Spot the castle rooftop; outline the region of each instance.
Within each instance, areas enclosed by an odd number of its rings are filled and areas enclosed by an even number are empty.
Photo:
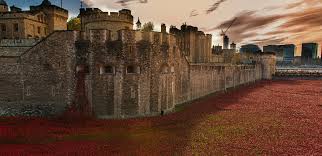
[[[0,0],[0,5],[8,6],[5,0]]]
[[[48,6],[52,5],[50,1],[48,0],[44,0],[41,4],[41,6]]]
[[[43,1],[40,5],[36,6],[30,6],[30,11],[45,9],[53,9],[58,11],[62,11],[63,12],[68,13],[68,10],[65,9],[55,5],[51,4],[52,3],[48,0],[43,0]]]

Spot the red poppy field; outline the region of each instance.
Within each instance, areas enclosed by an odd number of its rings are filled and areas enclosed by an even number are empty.
[[[250,86],[241,87],[225,94],[219,93],[177,108],[178,112],[160,117],[156,117],[121,120],[104,120],[66,121],[50,119],[30,118],[0,118],[0,156],[28,156],[57,155],[62,156],[66,155],[77,156],[116,155],[322,155],[322,80],[281,80],[279,81],[262,81]]]

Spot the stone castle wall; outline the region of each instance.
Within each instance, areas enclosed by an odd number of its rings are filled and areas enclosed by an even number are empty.
[[[218,64],[204,63],[190,64],[178,47],[176,41],[176,36],[164,33],[123,30],[118,32],[118,38],[109,38],[106,30],[92,30],[88,36],[91,36],[88,45],[88,52],[90,56],[88,63],[92,71],[88,77],[89,86],[93,89],[88,93],[96,116],[100,118],[123,118],[137,116],[158,115],[162,111],[167,112],[173,110],[176,105],[194,100],[218,91],[222,91],[239,85],[256,81],[262,79],[262,68],[261,64],[251,65],[240,65]],[[134,72],[128,73],[130,67],[134,69]]]
[[[55,32],[26,52],[16,60],[7,61],[1,71],[0,83],[6,88],[1,88],[0,93],[1,97],[8,97],[2,100],[1,106],[14,102],[28,105],[34,103],[45,105],[49,109],[53,105],[59,110],[51,110],[57,113],[63,111],[65,107],[72,104],[75,98],[76,72],[78,65],[84,65],[89,69],[85,80],[86,96],[96,117],[101,118],[123,118],[141,116],[159,115],[161,111],[168,112],[173,111],[176,105],[194,100],[218,91],[262,79],[264,75],[272,75],[271,65],[273,57],[264,56],[265,63],[252,65],[240,65],[205,63],[190,63],[179,47],[175,35],[165,33],[124,30],[118,31],[116,36],[112,37],[109,30],[90,30],[89,33],[80,35],[78,32],[68,31]]]
[[[42,108],[51,110],[37,110],[40,111],[48,112],[52,114],[62,113],[67,105],[70,105],[73,101],[75,89],[75,48],[74,44],[77,37],[77,32],[60,31],[62,32],[56,32],[19,56],[13,57],[11,61],[7,58],[7,62],[4,62],[6,57],[0,57],[2,61],[0,73],[0,83],[1,87],[0,92],[0,109],[5,110],[9,109],[14,112],[25,109]],[[21,107],[11,107],[14,106],[18,106],[21,105]]]

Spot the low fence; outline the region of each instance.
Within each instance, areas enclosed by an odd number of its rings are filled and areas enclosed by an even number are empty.
[[[291,76],[311,77],[322,77],[322,66],[320,67],[311,67],[307,68],[299,67],[278,67],[276,70],[276,76],[280,77]]]

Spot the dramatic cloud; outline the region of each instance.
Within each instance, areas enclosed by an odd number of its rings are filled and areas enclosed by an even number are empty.
[[[84,2],[86,6],[91,7],[98,7],[99,4],[101,8],[102,7],[105,5],[109,4],[113,4],[113,3],[121,5],[123,7],[127,7],[131,4],[144,3],[148,3],[148,0],[108,0],[110,1],[102,0],[83,0],[83,2]]]
[[[247,12],[243,12],[239,15],[238,16],[219,25],[213,28],[208,29],[207,32],[209,32],[217,30],[224,30],[228,28],[231,24],[234,19],[237,18],[237,19],[234,23],[231,28],[227,33],[232,40],[239,43],[245,41],[245,39],[252,38],[258,36],[259,34],[256,30],[262,29],[268,25],[279,20],[280,19],[284,17],[283,15],[276,15],[260,17],[255,14],[257,13],[253,11],[249,11]]]
[[[287,23],[283,24],[280,28],[286,28],[298,26],[305,26],[309,28],[319,26],[321,26],[322,22],[322,7],[317,7],[319,8],[312,8],[304,10],[305,11],[289,14],[287,16],[288,20],[289,19]]]
[[[302,0],[298,2],[292,3],[286,6],[286,9],[292,9],[297,8],[303,6],[312,6],[320,4],[322,4],[322,1],[320,0]]]
[[[262,47],[266,45],[270,45],[274,44],[281,43],[289,38],[287,37],[281,37],[283,38],[279,37],[271,37],[273,38],[269,37],[271,38],[258,39],[252,40],[250,41],[254,44],[260,45],[258,46]]]
[[[129,3],[133,2],[140,3],[148,3],[148,0],[118,0],[120,1],[115,2],[120,4],[124,7],[128,7]]]
[[[192,17],[200,15],[199,14],[197,10],[192,10],[189,17]]]
[[[82,0],[84,4],[88,7],[92,7],[94,5],[93,0]]]
[[[250,42],[260,44],[258,45],[273,44],[292,43],[299,44],[303,42],[322,42],[322,36],[319,36],[312,31],[318,31],[322,29],[321,25],[322,21],[322,11],[321,0],[302,0],[304,1],[289,4],[287,7],[289,9],[293,9],[305,5],[313,5],[316,7],[310,7],[306,6],[299,11],[291,12],[283,14],[267,15],[260,15],[260,11],[255,11],[243,12],[236,16],[237,20],[228,33],[230,38],[238,42],[246,43]],[[208,31],[213,31],[227,28],[235,17],[230,20],[224,22],[213,28],[208,29]]]
[[[251,31],[260,28],[276,21],[284,17],[283,15],[262,16],[257,16],[255,11],[250,11],[246,12],[243,12],[238,15],[230,20],[226,21],[219,25],[214,28],[207,30],[210,31],[218,29],[224,29],[230,26],[232,22],[236,17],[237,19],[233,25],[232,27],[236,27],[240,28],[236,30],[240,30],[244,32]]]
[[[217,10],[221,4],[227,1],[228,0],[220,0],[218,1],[211,6],[206,12],[208,14],[209,14]]]

